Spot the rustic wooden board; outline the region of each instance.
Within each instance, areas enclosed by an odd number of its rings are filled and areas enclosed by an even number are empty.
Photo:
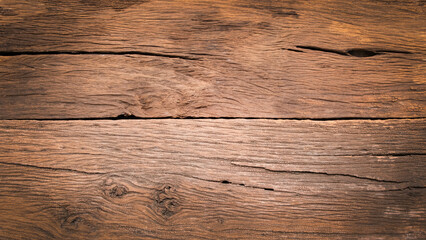
[[[79,0],[0,0],[0,145],[0,239],[426,239],[426,160],[425,86],[426,64],[426,9],[424,0],[345,1],[341,0],[281,0],[267,1],[245,0]],[[155,119],[151,118],[239,118],[235,119]],[[111,121],[118,116],[124,118],[138,117],[147,119]]]
[[[310,121],[288,120],[193,120],[162,119],[158,120],[80,121],[0,121],[0,236],[9,239],[94,239],[146,239],[258,239],[309,238],[420,239],[426,237],[425,155],[425,124],[423,120],[380,120]]]
[[[196,57],[202,54],[222,56],[239,62],[250,61],[254,63],[274,62],[269,56],[283,55],[281,48],[293,48],[297,46],[313,46],[332,49],[371,48],[382,50],[405,51],[416,53],[426,53],[426,21],[424,1],[414,0],[390,0],[384,1],[362,0],[355,2],[350,2],[343,0],[278,0],[268,1],[246,0],[128,0],[124,1],[94,0],[78,1],[56,0],[2,0],[0,4],[1,10],[0,46],[1,51],[19,52],[26,51],[38,52],[43,51],[143,51],[170,54],[179,54]]]
[[[405,118],[425,117],[426,33],[425,5],[423,1],[372,1],[363,0],[351,3],[342,0],[322,1],[276,1],[228,0],[188,1],[135,0],[117,1],[91,0],[87,1],[3,0],[0,4],[0,80],[0,119],[96,118],[115,117],[123,113],[143,117],[243,117],[266,118]]]
[[[286,52],[282,60],[271,63],[271,67],[242,66],[214,59],[197,61],[150,56],[83,55],[79,56],[58,55],[36,56],[9,56],[0,59],[0,119],[53,119],[114,117],[123,114],[149,118],[156,117],[246,117],[269,118],[382,118],[425,117],[426,85],[423,78],[426,74],[426,65],[422,68],[417,60],[385,58],[345,60],[346,56],[329,57],[325,58],[315,53],[306,53],[302,56],[294,52]]]

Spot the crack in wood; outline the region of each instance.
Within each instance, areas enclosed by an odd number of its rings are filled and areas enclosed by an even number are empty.
[[[21,52],[13,51],[0,51],[0,56],[10,56],[33,55],[134,55],[151,56],[171,58],[175,58],[187,60],[200,60],[200,58],[196,58],[187,56],[179,55],[168,54],[148,52],[138,51],[118,51],[120,52],[112,51],[42,51],[38,52],[28,51],[19,51]]]
[[[114,117],[104,117],[82,118],[30,118],[8,119],[0,119],[0,120],[27,121],[84,121],[107,120],[142,120],[165,119],[177,119],[175,120],[184,119],[201,120],[205,119],[218,120],[230,120],[234,119],[239,120],[284,120],[307,121],[334,121],[367,120],[375,121],[390,120],[405,120],[426,119],[426,117],[393,117],[385,118],[363,117],[352,117],[330,118],[290,118],[268,117],[207,117],[185,116],[176,116],[154,117],[142,117],[131,114],[124,113]]]
[[[304,195],[299,193],[290,191],[278,190],[273,188],[248,185],[241,183],[234,182],[227,180],[215,180],[202,178],[194,176],[191,176],[183,174],[174,173],[172,174],[180,176],[194,179],[202,181],[214,183],[227,184],[235,186],[239,186],[254,189],[258,189],[267,191],[271,191],[285,193],[289,193],[297,195]],[[372,178],[367,178],[346,174],[333,174],[317,172],[293,171],[278,171],[274,170],[266,169],[262,167],[256,167],[239,165],[232,163],[231,164],[242,167],[261,168],[268,171],[273,172],[286,172],[291,173],[312,174],[316,174],[332,176],[340,176],[351,177],[359,179],[368,180],[376,182],[395,183],[407,183],[404,181],[398,181],[380,180]],[[403,191],[406,190],[422,189],[426,189],[426,187],[422,186],[407,186],[407,187],[395,189],[390,189],[375,191],[373,192]]]
[[[303,46],[300,45],[296,46],[298,48],[316,51],[320,51],[329,53],[333,53],[341,55],[346,55],[344,56],[350,55],[347,52],[333,49],[322,48],[313,46]]]
[[[384,191],[402,191],[409,190],[422,189],[426,189],[426,187],[424,186],[407,186],[407,187],[395,189],[389,189]]]
[[[352,236],[355,238],[349,238],[352,239],[357,239],[356,237],[363,236],[370,236],[376,234],[384,234],[387,236],[406,236],[406,234],[404,233],[394,233],[390,232],[382,233],[384,232],[365,233],[359,232],[355,233],[351,233],[331,232],[319,232],[299,231],[289,231],[271,230],[270,233],[289,234],[314,235],[324,237],[320,239],[328,239],[327,236]],[[262,232],[261,230],[251,229],[235,228],[232,230],[245,230],[255,232]]]
[[[202,178],[194,176],[191,176],[183,174],[173,173],[173,175],[176,175],[188,178],[190,178],[202,181],[214,183],[227,184],[231,185],[244,187],[248,188],[264,190],[269,191],[273,191],[286,193],[290,193],[294,194],[299,195],[298,193],[289,191],[276,190],[276,189],[268,187],[255,186],[251,185],[247,185],[243,183],[232,182],[228,180],[215,180]]]
[[[266,171],[278,173],[299,174],[311,174],[329,176],[337,176],[348,177],[358,179],[371,181],[383,183],[395,183],[399,184],[402,183],[406,183],[406,181],[401,181],[385,180],[359,176],[349,174],[331,173],[324,172],[306,171],[285,170],[277,170],[271,169],[261,166],[255,166],[243,164],[240,164],[233,162],[230,163],[235,166],[249,168],[262,169]]]
[[[302,155],[303,154],[298,154],[298,156],[303,156],[314,157],[312,156],[319,157],[352,157],[369,156],[373,156],[384,157],[388,156],[393,157],[398,156],[422,156],[426,155],[426,153],[416,152],[409,152],[407,153],[384,153],[378,154],[374,153],[358,154],[332,154],[310,155],[306,154]]]
[[[284,50],[296,52],[304,53],[304,51],[296,49],[288,48],[282,48],[282,50]]]
[[[388,53],[389,53],[412,54],[414,53],[412,53],[407,51],[391,50],[383,50],[385,49],[378,50],[368,49],[358,48],[354,48],[343,50],[332,49],[313,46],[308,46],[298,45],[295,47],[302,49],[317,51],[320,51],[324,52],[337,54],[345,56],[366,57],[371,57],[377,55]],[[283,50],[295,51],[298,52],[296,51],[304,52],[296,49],[291,49],[283,48]]]
[[[45,170],[58,171],[63,171],[77,173],[81,174],[94,175],[103,175],[108,173],[100,172],[88,172],[79,170],[64,168],[45,167],[27,164],[16,163],[0,162],[0,164],[7,165],[23,167],[29,168],[33,168]]]

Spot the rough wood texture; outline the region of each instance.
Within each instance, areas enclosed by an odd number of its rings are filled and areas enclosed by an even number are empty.
[[[66,121],[0,121],[0,217],[1,237],[9,239],[94,239],[137,238],[156,239],[260,239],[309,238],[420,239],[425,237],[426,212],[425,179],[425,124],[423,120],[348,121],[222,120],[170,120]]]
[[[307,239],[426,239],[426,122],[426,81],[426,9],[424,0],[274,0],[268,1],[242,0],[0,0],[0,239]],[[111,121],[120,118],[148,118]],[[223,119],[173,119],[192,118],[224,118]]]
[[[88,51],[110,50],[127,51],[150,51],[168,54],[181,54],[195,57],[199,54],[216,55],[237,60],[241,63],[245,60],[257,62],[262,61],[264,54],[271,56],[284,55],[273,52],[286,48],[304,45],[343,50],[364,47],[386,50],[426,53],[425,33],[426,29],[426,21],[424,1],[414,0],[389,0],[383,1],[361,0],[353,3],[343,0],[278,0],[268,1],[246,0],[182,0],[178,1],[160,0],[88,0],[84,1],[50,0],[1,0],[1,18],[0,22],[3,26],[0,30],[2,37],[0,41],[2,51]],[[267,58],[263,60],[273,63],[275,59]]]
[[[349,2],[344,0],[322,1],[192,1],[131,0],[123,1],[92,0],[88,1],[4,0],[0,4],[0,52],[3,56],[0,60],[0,119],[92,118],[115,117],[123,113],[143,117],[248,117],[271,118],[388,118],[425,117],[425,60],[426,48],[425,41],[426,17],[424,1],[366,1]]]
[[[301,55],[289,51],[280,62],[271,63],[271,68],[240,66],[217,60],[194,61],[147,56],[66,56],[60,55],[3,57],[0,67],[0,119],[88,118],[115,117],[121,114],[134,115],[140,117],[233,117],[304,118],[364,118],[425,117],[426,86],[421,80],[424,76],[426,68],[420,69],[417,61],[404,59],[396,61],[390,58],[370,59],[359,60],[355,59],[345,60],[346,56],[323,58],[315,53]],[[320,67],[321,62],[329,65],[324,68]]]

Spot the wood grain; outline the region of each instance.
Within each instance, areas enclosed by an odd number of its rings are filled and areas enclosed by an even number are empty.
[[[0,119],[52,119],[116,117],[123,114],[146,118],[159,117],[243,117],[266,118],[384,118],[425,117],[426,85],[422,81],[426,68],[416,60],[403,59],[397,60],[385,57],[356,60],[346,60],[347,56],[341,56],[324,58],[315,53],[306,53],[302,56],[298,53],[288,52],[282,60],[269,64],[273,67],[242,65],[212,59],[196,61],[151,56],[119,55],[82,55],[12,56],[0,58]]]
[[[426,239],[426,154],[425,89],[426,61],[426,9],[424,0],[358,0],[280,0],[266,1],[244,0],[55,0],[0,0],[0,239],[326,239]],[[127,121],[119,118],[141,118]]]
[[[229,1],[220,0],[186,1],[137,0],[115,1],[93,0],[88,1],[4,0],[0,3],[1,10],[0,45],[0,119],[40,119],[97,118],[114,117],[124,114],[147,118],[166,117],[319,118],[410,118],[425,117],[425,50],[426,15],[423,1],[358,1],[352,4],[342,0],[322,1],[271,1],[263,2],[247,0]]]
[[[379,239],[420,239],[425,237],[426,211],[425,182],[425,124],[423,120],[306,121],[286,120],[190,120],[164,119],[160,120],[73,121],[0,121],[0,230],[2,238],[13,239],[123,239],[280,239],[287,238],[340,239],[344,238]]]
[[[425,53],[426,49],[425,40],[426,22],[424,1],[414,0],[392,0],[382,1],[362,0],[355,2],[349,2],[342,0],[291,0],[258,1],[252,0],[181,0],[177,1],[161,0],[128,0],[124,1],[92,0],[83,1],[49,0],[3,0],[1,13],[0,46],[2,51],[74,51],[83,50],[90,51],[107,50],[132,51],[136,50],[196,56],[200,54],[217,55],[241,62],[245,60],[274,62],[269,56],[277,55],[276,51],[300,45],[311,45],[330,49],[373,48]]]

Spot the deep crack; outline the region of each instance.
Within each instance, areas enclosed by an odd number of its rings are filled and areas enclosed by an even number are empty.
[[[349,174],[330,173],[324,172],[304,171],[281,170],[275,170],[260,166],[255,166],[240,164],[232,162],[231,164],[235,166],[242,167],[251,168],[262,169],[266,171],[279,173],[300,174],[311,174],[329,176],[337,176],[348,177],[365,180],[384,183],[404,183],[406,182],[402,181],[384,180],[367,177],[363,177]]]
[[[22,51],[18,52],[14,51],[0,51],[0,56],[10,56],[33,55],[132,55],[153,56],[171,58],[175,58],[189,60],[201,60],[198,58],[190,57],[188,56],[169,54],[158,53],[138,51],[117,51],[119,52],[113,51],[42,51],[38,52],[30,51]]]
[[[387,53],[388,53],[411,54],[413,53],[407,51],[393,50],[382,50],[384,49],[376,50],[372,49],[354,48],[343,50],[332,49],[313,46],[308,46],[298,45],[297,48],[315,51],[319,51],[324,52],[337,54],[345,56],[364,57],[370,57]],[[290,49],[283,48],[284,50],[297,51],[294,49]]]
[[[244,120],[286,120],[309,121],[346,121],[369,120],[373,121],[392,120],[407,120],[426,119],[425,117],[395,117],[383,118],[361,117],[352,117],[330,118],[301,118],[263,117],[207,117],[185,116],[175,116],[153,117],[142,117],[131,114],[126,114],[124,113],[114,117],[98,117],[76,118],[28,118],[6,119],[0,119],[1,120],[23,120],[46,121],[65,121],[88,120],[86,121],[95,120],[141,120],[164,119],[175,119],[177,120],[182,119],[201,120],[206,119],[219,120],[221,119],[226,120],[230,120],[234,119],[239,120],[239,119]]]

